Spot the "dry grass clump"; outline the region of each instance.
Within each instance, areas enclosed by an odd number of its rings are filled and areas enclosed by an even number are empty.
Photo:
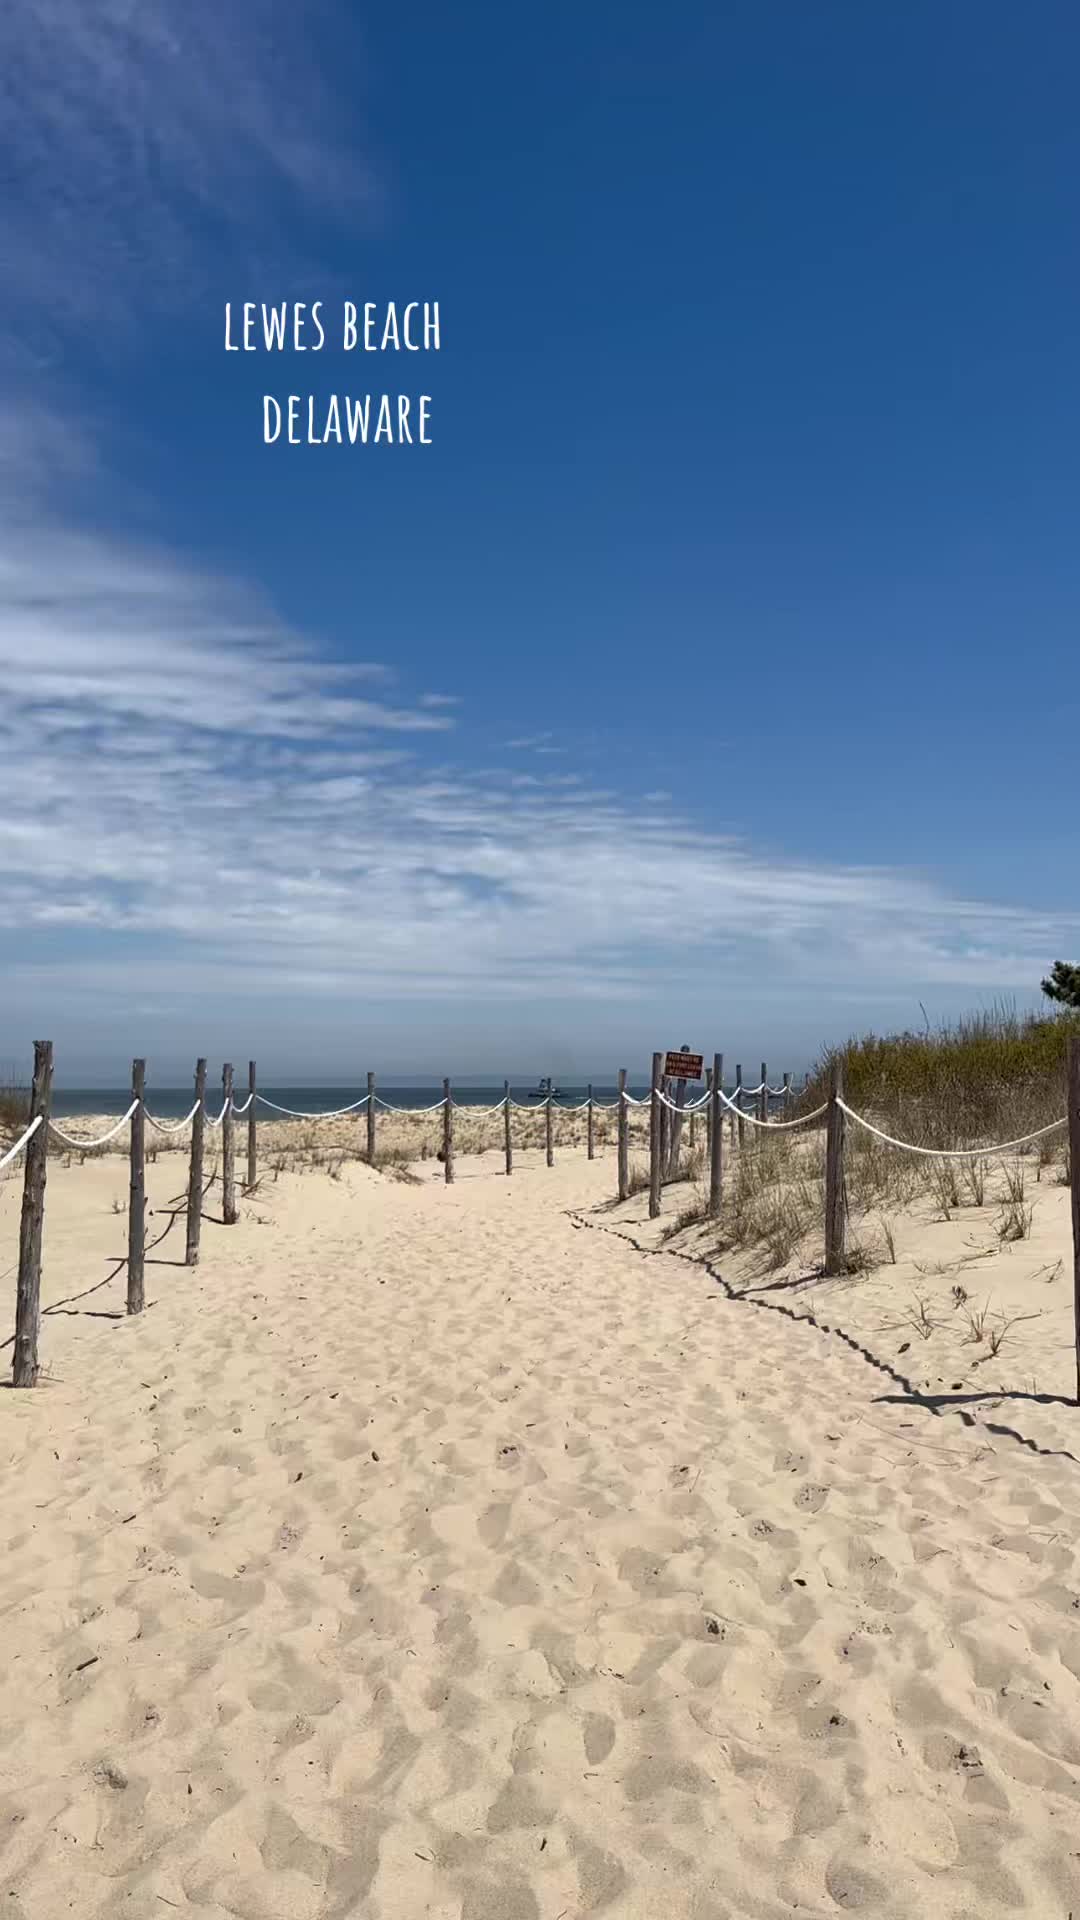
[[[0,1082],[0,1136],[8,1136],[13,1141],[26,1127],[29,1115],[29,1090],[9,1077]]]
[[[368,1162],[375,1170],[408,1184],[419,1184],[418,1176],[412,1171],[412,1163],[415,1157],[413,1150],[404,1144],[377,1146],[373,1160]]]
[[[1025,1198],[1025,1178],[1034,1169],[1037,1179],[1051,1158],[1044,1142],[1001,1168],[976,1151],[956,1161],[906,1154],[851,1123],[846,1131],[845,1188],[849,1233],[845,1271],[853,1275],[896,1260],[895,1235],[888,1218],[928,1199],[945,1222],[961,1209],[999,1206],[997,1230],[1000,1241],[1026,1240],[1032,1230],[1033,1208]],[[771,1136],[755,1129],[740,1152],[728,1158],[716,1251],[758,1248],[765,1272],[779,1270],[797,1257],[816,1262],[821,1258],[825,1193],[825,1134],[820,1124],[805,1131]],[[1010,1135],[1026,1130],[1014,1112],[1002,1111],[1001,1120]],[[945,1075],[946,1104],[953,1082]]]
[[[806,1112],[826,1099],[831,1063],[838,1055],[843,1065],[846,1098],[853,1107],[871,1116],[896,1136],[918,1144],[954,1148],[1015,1138],[1057,1119],[1064,1110],[1066,1042],[1070,1034],[1080,1033],[1080,1014],[1068,1010],[1049,1015],[1020,1015],[1006,1003],[930,1032],[858,1037],[822,1054],[798,1103]],[[1060,1153],[1059,1135],[1045,1163]]]

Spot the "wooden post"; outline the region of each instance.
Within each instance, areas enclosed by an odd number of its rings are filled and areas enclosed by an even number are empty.
[[[366,1113],[367,1157],[369,1165],[374,1165],[376,1146],[376,1113],[375,1096],[376,1078],[374,1073],[369,1071],[367,1075],[367,1104]]]
[[[253,1192],[257,1184],[256,1091],[257,1087],[256,1062],[250,1061],[248,1082],[249,1090],[247,1137],[247,1191]]]
[[[709,1126],[710,1162],[709,1214],[714,1218],[719,1214],[722,1200],[722,1172],[723,1132],[721,1120],[720,1095],[723,1062],[722,1055],[715,1054],[709,1080]]]
[[[626,1089],[627,1071],[623,1068],[618,1071],[617,1120],[617,1173],[619,1202],[628,1198],[629,1186],[629,1108],[624,1096]]]
[[[790,1110],[792,1103],[792,1089],[790,1072],[784,1072],[782,1081],[783,1089],[783,1099],[782,1108],[784,1119],[787,1120],[790,1116]]]
[[[34,1066],[29,1115],[29,1122],[40,1117],[40,1124],[25,1148],[12,1383],[15,1388],[34,1387],[39,1373],[38,1346],[42,1239],[53,1065],[53,1043],[38,1041],[34,1043]]]
[[[595,1158],[594,1148],[594,1111],[592,1083],[589,1083],[587,1091],[587,1157],[590,1162]]]
[[[195,1081],[196,1110],[193,1116],[187,1206],[186,1239],[186,1265],[191,1266],[198,1264],[201,1227],[205,1129],[205,1096],[207,1063],[205,1059],[199,1059],[196,1064]]]
[[[453,1106],[449,1078],[444,1078],[443,1146],[444,1174],[445,1184],[452,1184],[454,1177],[453,1154],[454,1150],[453,1131]]]
[[[675,1084],[675,1102],[678,1112],[669,1112],[670,1128],[668,1176],[672,1180],[678,1177],[680,1159],[682,1131],[684,1124],[683,1110],[687,1094],[687,1083],[685,1079],[679,1079]]]
[[[711,1099],[713,1079],[713,1068],[706,1068],[706,1090],[709,1097],[705,1110],[707,1155],[711,1165],[712,1135],[715,1102]]]
[[[1071,1213],[1073,1244],[1073,1294],[1077,1400],[1080,1406],[1080,1037],[1069,1036],[1067,1059],[1067,1094]]]
[[[761,1065],[761,1086],[759,1101],[758,1117],[763,1122],[767,1121],[769,1109],[769,1094],[767,1065],[764,1061]]]
[[[233,1108],[233,1066],[228,1063],[223,1066],[222,1084],[223,1092],[222,1145],[223,1220],[226,1225],[236,1224],[238,1217],[235,1183],[235,1132]]]
[[[545,1133],[546,1165],[550,1168],[554,1165],[553,1137],[552,1094],[550,1086],[545,1104]]]
[[[135,1059],[132,1070],[132,1099],[138,1103],[131,1117],[130,1134],[129,1224],[126,1301],[128,1315],[139,1314],[144,1309],[145,1196],[145,1060]]]
[[[663,1111],[660,1100],[663,1054],[656,1052],[652,1057],[650,1112],[650,1181],[649,1218],[657,1218],[661,1210],[662,1151],[661,1116]]]
[[[825,1273],[828,1277],[845,1271],[845,1188],[844,1171],[845,1115],[838,1103],[843,1096],[843,1071],[840,1056],[835,1056],[830,1069],[827,1124],[826,1202],[825,1235]]]
[[[659,1110],[659,1153],[662,1181],[668,1176],[670,1156],[670,1109],[661,1102]],[[662,1076],[660,1084],[660,1093],[670,1099],[670,1083],[667,1076]]]
[[[512,1175],[513,1165],[511,1122],[511,1089],[508,1079],[504,1084],[504,1129],[505,1169],[507,1176]]]
[[[741,1109],[742,1101],[742,1065],[736,1065],[736,1084],[734,1097],[736,1106],[739,1110],[739,1116],[737,1122],[738,1144],[741,1152],[744,1145],[745,1133],[745,1122],[742,1117]]]

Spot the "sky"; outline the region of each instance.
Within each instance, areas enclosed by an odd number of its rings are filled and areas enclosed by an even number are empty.
[[[194,1054],[258,1061],[265,1083],[427,1075],[612,1077],[669,1045],[800,1071],[826,1042],[1008,1000],[1031,1006],[1054,958],[1080,958],[1075,818],[1077,547],[1077,11],[1063,4],[675,4],[373,7],[355,0],[9,0],[0,14],[0,742],[6,774],[0,820],[0,1058],[22,1069],[34,1037],[54,1038],[60,1084],[119,1084],[142,1053],[159,1083],[187,1079]],[[322,300],[328,328],[345,302],[439,302],[438,353],[226,353],[224,304]],[[430,446],[264,445],[262,395],[430,394]]]

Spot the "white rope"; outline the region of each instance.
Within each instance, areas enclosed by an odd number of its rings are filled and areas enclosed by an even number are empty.
[[[41,1125],[43,1116],[39,1113],[33,1120],[22,1135],[0,1160],[0,1169],[9,1164],[22,1150]]]
[[[897,1139],[885,1133],[850,1108],[841,1097],[837,1103],[849,1118],[887,1144],[925,1157],[970,1159],[987,1157],[1007,1152],[1043,1137],[1065,1124],[1069,1116],[1066,1115],[1027,1135],[1015,1140],[987,1147],[972,1147],[964,1149],[941,1149],[924,1147]]]
[[[354,1112],[367,1103],[368,1095],[364,1095],[361,1099],[342,1109],[324,1112],[307,1112],[300,1110],[293,1110],[279,1105],[258,1092],[255,1097],[261,1104],[290,1117],[298,1117],[313,1120],[333,1118]]]
[[[180,1132],[192,1121],[200,1106],[201,1102],[197,1100],[188,1114],[181,1120],[175,1123],[162,1123],[147,1111],[145,1116],[150,1125],[162,1134],[170,1135]]]
[[[827,1111],[827,1102],[815,1110],[792,1121],[762,1121],[750,1113],[742,1111],[721,1089],[720,1098],[728,1108],[741,1119],[754,1126],[771,1130],[784,1130],[804,1125],[819,1117]]]
[[[375,1095],[376,1105],[388,1111],[401,1114],[420,1114],[432,1112],[445,1107],[445,1097],[441,1097],[436,1101],[427,1106],[419,1108],[396,1106]],[[485,1111],[483,1108],[476,1111]],[[457,1105],[456,1101],[451,1104]]]
[[[538,1114],[545,1112],[547,1102],[542,1100],[534,1103],[523,1103],[511,1100],[510,1105],[516,1111]],[[570,1113],[586,1110],[590,1103],[586,1101],[569,1106],[552,1101],[552,1113]],[[592,1103],[594,1112],[615,1111],[619,1105],[619,1098],[611,1102],[601,1102],[594,1099]],[[648,1105],[647,1101],[636,1101],[627,1093],[622,1096],[631,1105]]]
[[[81,1140],[66,1134],[53,1121],[49,1122],[50,1129],[63,1143],[76,1150],[90,1150],[106,1143],[117,1135],[132,1117],[140,1104],[137,1099],[132,1102],[127,1111],[108,1131],[94,1139],[88,1140]]]
[[[230,1097],[227,1096],[223,1103],[221,1110],[216,1116],[206,1115],[207,1126],[214,1127],[221,1125],[226,1112],[231,1104]]]
[[[668,1098],[662,1091],[658,1090],[657,1095],[659,1101],[671,1111],[676,1113],[687,1114],[700,1110],[707,1105],[710,1095],[706,1094],[694,1102],[679,1106]]]
[[[490,1107],[477,1107],[451,1099],[451,1104],[455,1110],[464,1113],[480,1115],[494,1114],[502,1111],[506,1104],[505,1098]],[[402,1111],[422,1111],[418,1109],[406,1109]],[[443,1106],[445,1102],[441,1101],[437,1105]]]
[[[246,1113],[255,1097],[255,1093],[249,1093],[247,1100],[240,1106],[233,1105],[234,1116],[238,1117]]]

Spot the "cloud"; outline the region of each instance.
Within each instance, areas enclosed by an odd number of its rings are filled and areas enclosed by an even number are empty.
[[[994,992],[1035,986],[1048,955],[1077,943],[1080,921],[954,897],[917,873],[774,857],[664,805],[589,782],[587,771],[545,778],[466,766],[456,756],[450,698],[407,700],[377,664],[350,666],[286,628],[259,595],[239,582],[204,575],[176,556],[79,527],[41,483],[18,487],[0,452],[0,743],[7,775],[0,817],[0,944],[9,1021],[61,1013],[85,1024],[136,1003],[209,1010],[231,994],[238,1009],[274,1008],[275,1032],[319,1017],[328,1027],[361,1006],[408,1007],[442,1028],[518,1031],[540,1008],[562,1003],[564,1024],[586,1035],[622,1007],[639,1024],[661,1006],[822,1005],[831,995],[912,996],[926,986]],[[26,440],[18,421],[0,431],[0,450]]]
[[[568,751],[565,747],[553,744],[554,736],[550,730],[533,735],[513,738],[505,743],[508,749],[530,751],[540,755],[561,755]]]
[[[286,271],[303,269],[284,240],[285,222],[297,211],[352,223],[375,189],[352,131],[360,68],[345,13],[314,0],[297,9],[266,0],[84,0],[6,0],[0,11],[0,131],[5,189],[0,199],[0,250],[9,287],[18,287],[21,346],[31,362],[56,349],[69,327],[115,339],[130,330],[137,314],[201,305],[223,271],[276,286]]]

